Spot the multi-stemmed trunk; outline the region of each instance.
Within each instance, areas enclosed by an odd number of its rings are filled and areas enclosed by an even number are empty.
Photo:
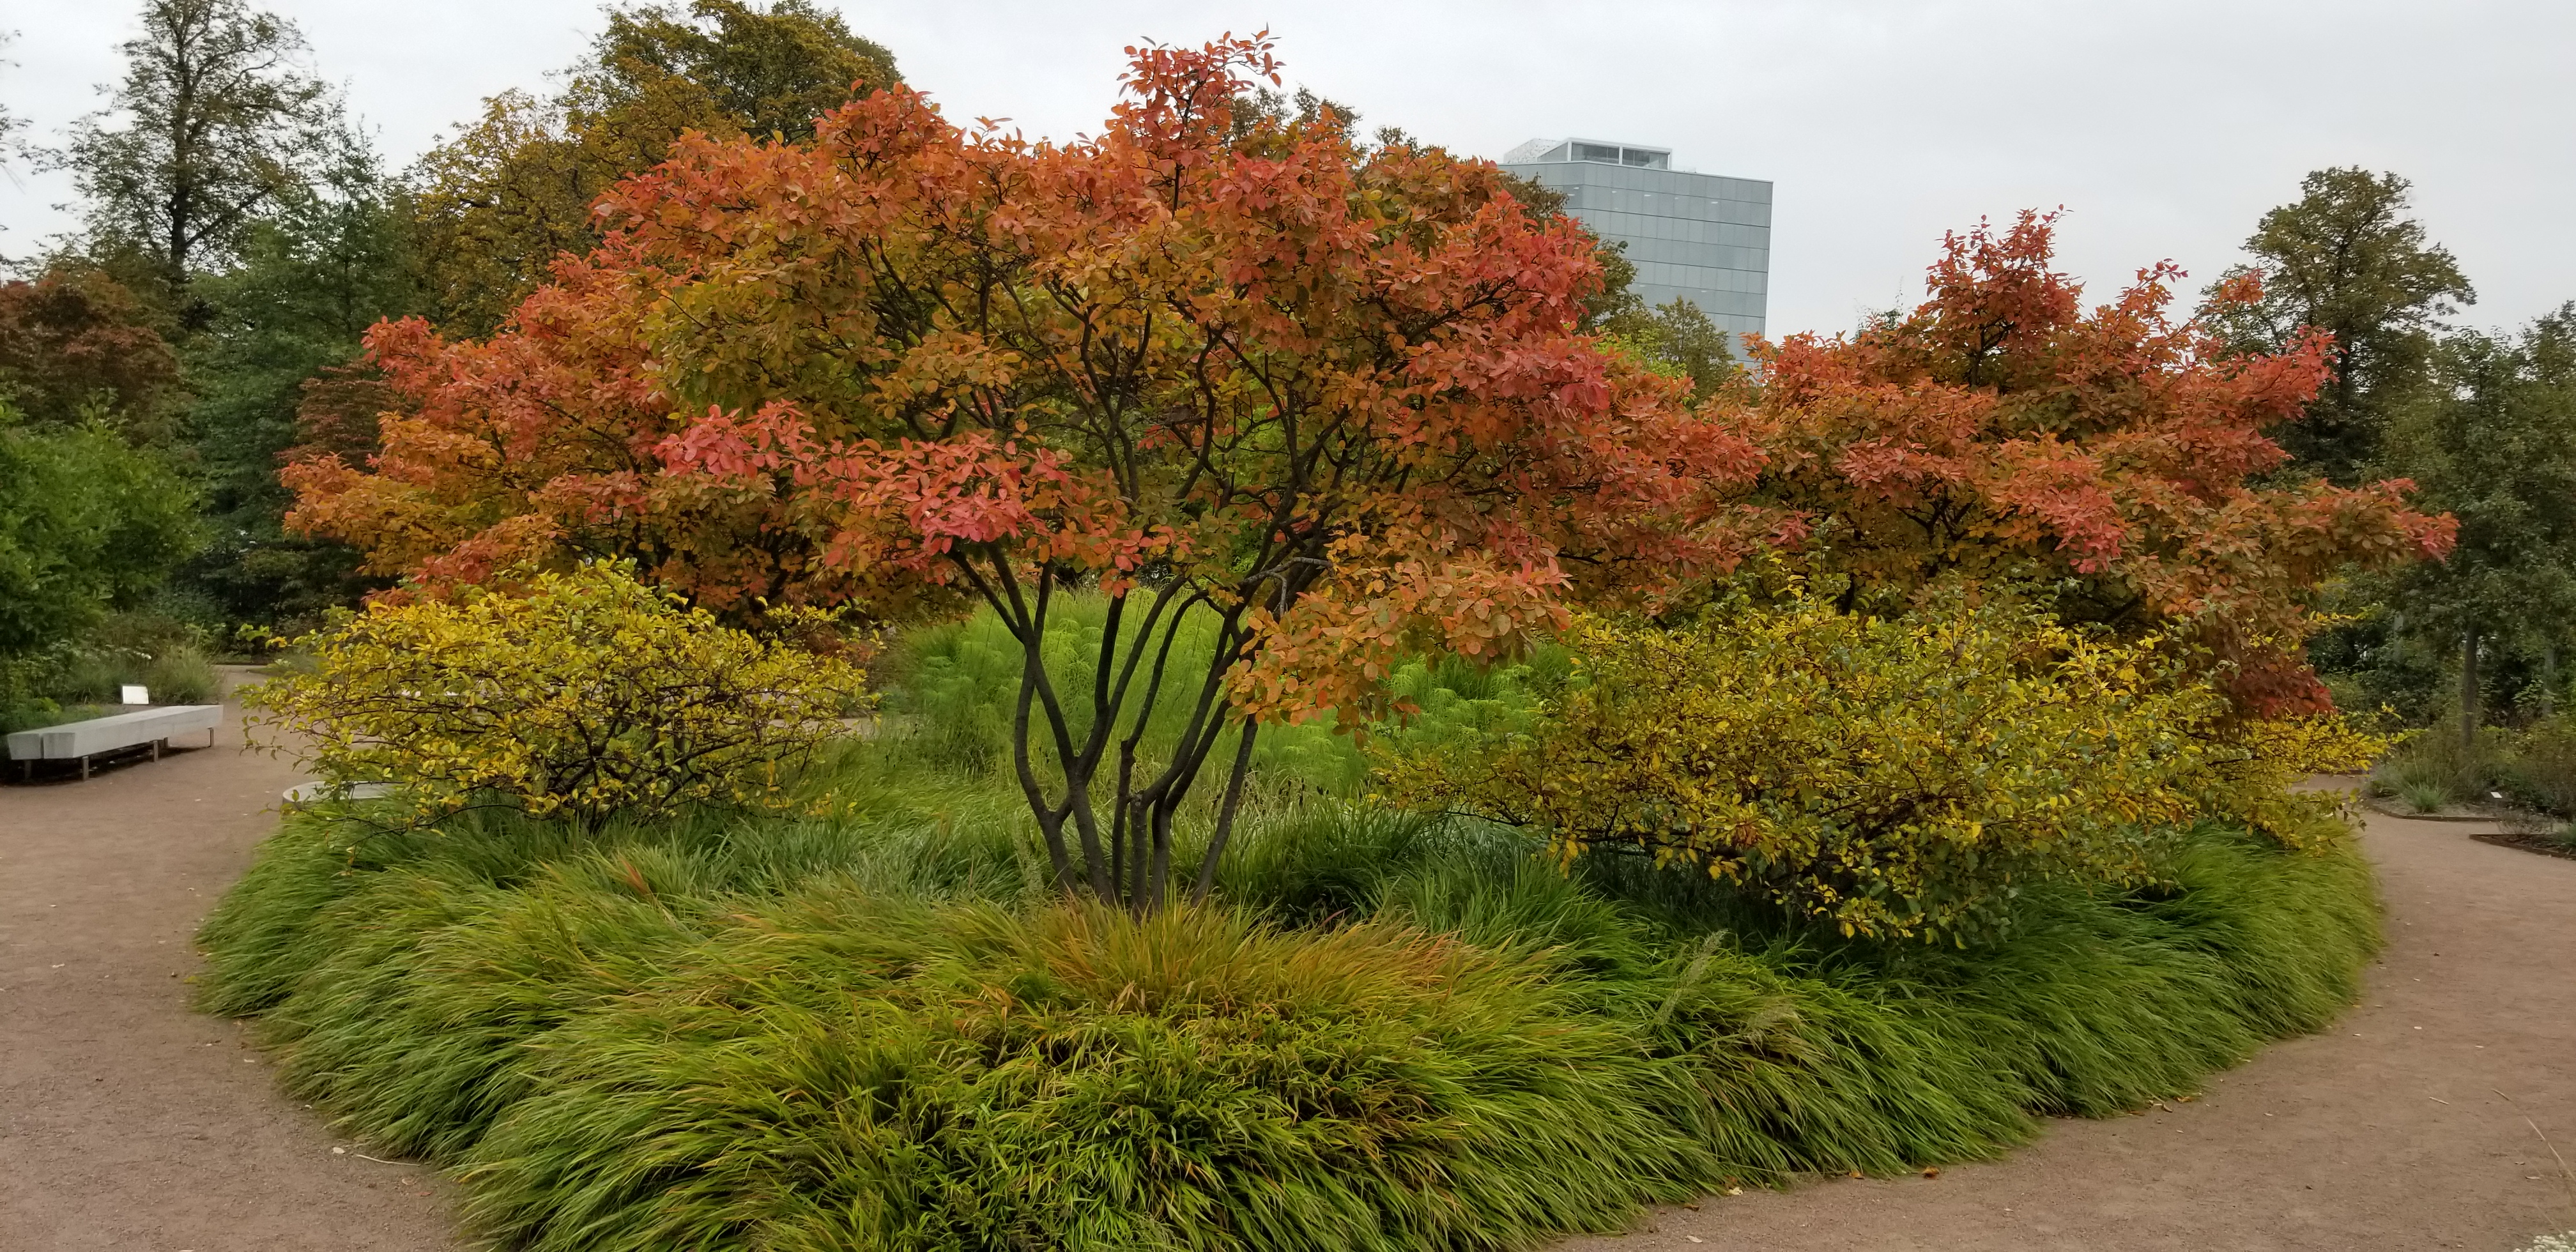
[[[955,563],[1020,644],[1023,665],[1012,725],[1014,770],[1047,848],[1057,885],[1148,913],[1168,903],[1176,818],[1230,722],[1241,728],[1207,848],[1188,895],[1194,903],[1206,899],[1236,818],[1252,761],[1257,724],[1240,716],[1225,692],[1226,673],[1252,646],[1247,597],[1237,593],[1227,603],[1179,579],[1111,594],[1092,677],[1088,725],[1080,728],[1044,662],[1046,631],[1064,576],[1050,564],[1037,567],[1032,586],[1024,585],[1004,552],[959,553]],[[1190,710],[1167,761],[1138,777],[1153,713],[1176,683]],[[1205,666],[1194,673],[1175,672],[1172,657],[1185,624],[1195,611],[1214,615],[1214,643]],[[1038,753],[1042,738],[1057,767],[1057,779],[1045,777]],[[1111,784],[1105,823],[1095,792],[1105,771]],[[1129,637],[1126,618],[1141,603],[1143,617]]]

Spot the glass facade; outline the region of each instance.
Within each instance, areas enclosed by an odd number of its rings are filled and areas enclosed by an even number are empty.
[[[1638,271],[1633,289],[1650,305],[1659,306],[1679,297],[1691,300],[1720,327],[1740,335],[1764,333],[1773,184],[1671,169],[1669,150],[1587,139],[1535,140],[1510,151],[1500,163],[1505,169],[1566,194],[1566,209],[1607,244],[1621,244]]]

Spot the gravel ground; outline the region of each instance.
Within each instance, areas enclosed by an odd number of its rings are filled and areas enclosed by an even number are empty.
[[[190,941],[207,910],[248,865],[254,845],[275,826],[278,794],[298,778],[289,763],[242,750],[237,709],[230,709],[216,746],[106,770],[88,781],[0,787],[0,1251],[17,1252],[147,1249],[157,1252],[410,1252],[453,1248],[446,1182],[421,1165],[372,1162],[280,1089],[241,1025],[191,1012],[188,980],[200,965]]]

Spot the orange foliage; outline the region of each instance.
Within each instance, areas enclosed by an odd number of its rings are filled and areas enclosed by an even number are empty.
[[[2263,717],[2323,710],[2327,697],[2299,654],[2315,586],[2344,564],[2388,565],[2445,553],[2452,522],[2405,508],[2402,480],[2343,490],[2312,481],[2267,484],[2286,456],[2265,432],[2298,417],[2330,375],[2327,337],[2317,332],[2280,355],[2234,355],[2197,324],[2168,318],[2172,264],[2149,267],[2114,301],[2083,313],[2078,286],[2051,268],[2053,216],[2025,212],[2009,230],[1952,235],[1930,274],[1931,297],[1909,315],[1851,336],[1800,335],[1758,349],[1760,380],[1732,397],[1729,422],[1758,436],[1770,458],[1756,498],[1799,517],[1809,529],[1799,562],[1813,573],[1850,576],[1856,597],[1905,599],[1941,577],[2057,582],[2064,616],[2130,628],[2179,626],[2241,709]],[[2222,302],[2259,299],[2250,282],[2220,292]]]
[[[950,125],[916,92],[886,89],[822,118],[810,145],[683,139],[669,161],[601,202],[620,230],[525,303],[509,330],[485,343],[443,343],[418,321],[377,328],[370,351],[419,413],[387,416],[371,472],[328,457],[296,466],[297,523],[356,541],[380,567],[468,580],[506,563],[570,552],[636,555],[656,578],[718,607],[750,597],[866,601],[960,589],[988,602],[1035,653],[1053,593],[1078,580],[1113,597],[1091,718],[1073,718],[1038,668],[1026,691],[1071,789],[1054,799],[1022,771],[1050,841],[1068,815],[1081,829],[1095,885],[1130,862],[1093,852],[1088,784],[1158,625],[1195,611],[1215,615],[1219,665],[1170,684],[1196,710],[1176,760],[1112,807],[1152,826],[1157,875],[1169,817],[1224,724],[1367,711],[1402,648],[1427,644],[1494,656],[1566,624],[1569,603],[1634,600],[1726,568],[1754,543],[1755,516],[1731,502],[1762,459],[1750,441],[1685,409],[1681,388],[1575,331],[1580,302],[1601,281],[1587,236],[1522,210],[1491,165],[1399,146],[1358,154],[1333,125],[1235,127],[1231,101],[1274,64],[1261,38],[1135,51],[1126,94],[1098,139],[1059,146]],[[1157,660],[1141,684],[1150,703],[1165,679]]]

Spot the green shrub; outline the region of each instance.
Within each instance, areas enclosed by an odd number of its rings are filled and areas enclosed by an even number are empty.
[[[220,678],[202,648],[201,634],[180,623],[150,614],[124,613],[111,615],[80,637],[63,639],[33,651],[0,658],[0,732],[10,732],[111,714],[120,710],[124,686],[143,685],[156,704],[205,704],[220,699]]]
[[[2450,799],[2447,788],[2438,783],[2430,782],[2405,783],[2401,788],[2401,794],[2410,808],[2419,814],[2431,814],[2439,812],[2446,807]]]
[[[1823,919],[1853,935],[1963,939],[1989,935],[2014,889],[2044,878],[2136,884],[2149,878],[2155,833],[2190,818],[2215,756],[2201,734],[2222,705],[2209,689],[2176,682],[2149,645],[2112,644],[2060,626],[2040,610],[1954,599],[1897,620],[1858,617],[1801,591],[1776,608],[1735,605],[1682,632],[1583,620],[1568,636],[1585,678],[1549,702],[1529,728],[1447,740],[1388,756],[1389,790],[1407,807],[1462,809],[1542,832],[1568,861],[1592,847],[1639,850],[1661,863],[1741,884],[1801,916]]]
[[[0,658],[24,655],[61,641],[83,639],[113,610],[135,607],[200,544],[193,490],[159,454],[134,449],[102,423],[47,429],[26,427],[5,397],[0,397]]]
[[[144,685],[154,704],[203,704],[217,701],[221,684],[212,663],[200,649],[182,642],[151,652],[119,646],[83,649],[69,656],[55,683],[57,698],[104,704],[117,703],[124,685]]]
[[[2515,738],[2512,754],[2499,771],[2501,790],[2521,804],[2559,818],[2576,818],[2576,721],[2554,717],[2531,726]]]
[[[2576,722],[2554,717],[2523,728],[2483,727],[2473,741],[2464,742],[2457,734],[2438,729],[2418,733],[2399,746],[2375,771],[2373,783],[2429,812],[2453,802],[2477,805],[2508,803],[2556,817],[2576,817]]]
[[[794,770],[866,706],[861,671],[847,654],[735,630],[641,582],[624,566],[598,562],[569,573],[529,572],[502,589],[463,587],[454,598],[383,602],[297,643],[314,662],[244,693],[265,724],[295,733],[288,739],[326,781],[396,783],[415,823],[440,820],[494,798],[540,816],[559,814],[594,823],[619,813],[646,818],[697,804],[767,805],[779,801]],[[822,618],[790,615],[782,627],[820,632]]]

